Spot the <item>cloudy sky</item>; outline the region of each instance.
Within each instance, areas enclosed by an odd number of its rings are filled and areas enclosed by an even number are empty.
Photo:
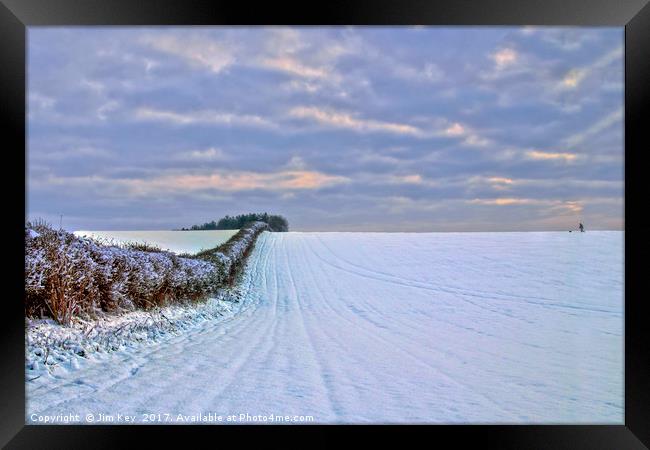
[[[286,215],[293,230],[451,231],[502,230],[567,230],[583,221],[588,229],[621,229],[623,225],[623,28],[450,27],[254,28],[241,27],[129,28],[28,28],[28,141],[27,218],[43,218],[58,226],[60,213],[66,229],[172,229],[216,219],[226,214],[262,211]]]

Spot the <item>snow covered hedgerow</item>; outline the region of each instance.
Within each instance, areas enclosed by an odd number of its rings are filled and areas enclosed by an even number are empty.
[[[216,275],[220,284],[227,283],[232,284],[238,272],[243,265],[248,255],[252,249],[259,234],[270,229],[267,223],[263,222],[251,222],[243,227],[233,236],[226,242],[214,249],[206,250],[199,253],[194,257],[210,262],[215,265],[217,271]]]
[[[90,239],[81,238],[62,230],[55,230],[44,224],[27,224],[25,232],[25,311],[28,316],[48,316],[63,324],[69,324],[73,317],[82,315],[92,317],[103,312],[117,312],[136,309],[148,309],[169,304],[203,300],[227,284],[232,284],[237,271],[242,265],[253,246],[257,236],[269,227],[266,223],[256,222],[243,228],[225,244],[191,257],[181,257],[172,253],[155,249],[138,250],[131,247],[103,245]]]

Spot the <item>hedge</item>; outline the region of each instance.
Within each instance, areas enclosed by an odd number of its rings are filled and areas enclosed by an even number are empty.
[[[69,324],[74,317],[82,315],[92,317],[105,312],[117,312],[139,308],[146,309],[167,304],[204,300],[221,288],[233,282],[260,233],[268,228],[267,223],[253,222],[243,228],[223,245],[191,256],[181,256],[165,251],[144,251],[112,245],[103,245],[90,239],[76,236],[63,230],[55,230],[44,224],[27,224],[25,230],[25,311],[27,316],[48,316],[63,324]]]

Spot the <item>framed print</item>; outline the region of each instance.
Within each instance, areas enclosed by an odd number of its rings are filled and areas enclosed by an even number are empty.
[[[6,303],[2,444],[10,448],[76,448],[90,442],[109,448],[130,443],[132,433],[166,439],[187,434],[290,431],[306,439],[342,429],[363,434],[416,433],[503,448],[645,448],[648,444],[648,345],[642,289],[646,253],[643,163],[648,92],[650,8],[646,2],[519,2],[427,3],[359,2],[344,6],[324,4],[308,10],[216,2],[2,1],[4,123],[11,174],[24,189],[23,212],[9,212],[16,256],[10,278],[17,291]]]

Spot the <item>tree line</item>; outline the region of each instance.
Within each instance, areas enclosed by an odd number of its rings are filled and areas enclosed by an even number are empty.
[[[286,232],[289,228],[288,220],[284,217],[280,215],[271,215],[265,212],[263,213],[256,213],[242,214],[234,216],[227,215],[217,221],[212,221],[198,225],[194,225],[189,228],[182,228],[183,231],[194,230],[225,230],[240,229],[250,222],[260,221],[268,224],[272,231],[279,232]]]

